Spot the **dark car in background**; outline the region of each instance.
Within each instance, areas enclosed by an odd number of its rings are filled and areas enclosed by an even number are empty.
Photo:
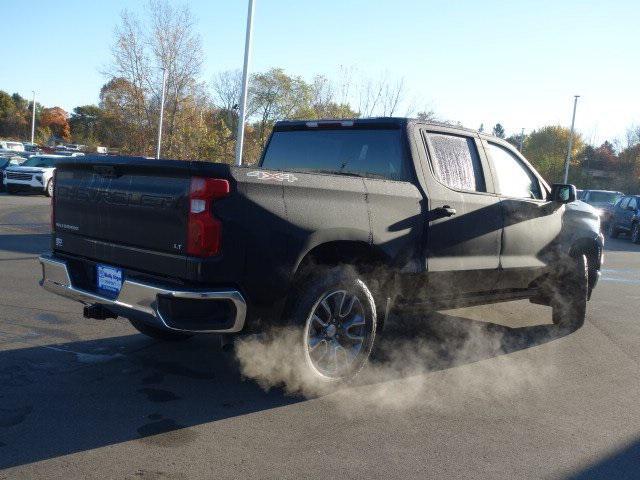
[[[629,233],[632,243],[640,244],[640,195],[631,195],[627,196],[623,196],[614,206],[612,210],[612,216],[608,226],[608,233],[611,238],[616,238],[621,233]]]

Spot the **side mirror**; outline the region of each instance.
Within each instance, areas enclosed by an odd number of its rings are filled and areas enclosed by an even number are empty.
[[[576,200],[576,186],[569,184],[553,184],[551,192],[551,200],[557,202],[565,204],[570,203]]]

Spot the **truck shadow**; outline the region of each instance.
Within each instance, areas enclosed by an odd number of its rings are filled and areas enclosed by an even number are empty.
[[[568,477],[569,480],[589,480],[630,479],[638,478],[638,472],[640,472],[640,438],[638,438],[628,444],[624,447],[612,453],[608,456],[576,473]]]
[[[195,441],[201,434],[195,426],[301,402],[303,398],[285,395],[279,388],[265,392],[252,381],[244,380],[232,355],[223,353],[214,337],[197,337],[181,343],[158,343],[140,335],[133,335],[39,346],[24,347],[26,341],[33,341],[37,336],[27,335],[1,340],[0,370],[0,469],[16,466],[128,441],[140,441],[151,446],[183,446]],[[473,324],[492,332],[499,331],[508,347],[466,356],[464,364],[532,346],[553,338],[549,326],[514,329],[439,313],[432,316],[430,326],[389,333],[388,338],[411,340],[417,335],[445,342],[449,351],[442,350],[439,362],[430,361],[426,371],[448,368],[459,364],[456,348],[463,348],[465,331]]]
[[[0,234],[0,251],[28,254],[39,254],[49,249],[51,244],[51,233],[39,233],[35,234]]]
[[[379,341],[373,360],[382,364],[389,361],[397,347],[415,349],[411,358],[419,364],[413,366],[422,371],[437,371],[506,354],[540,345],[560,338],[570,333],[567,329],[562,329],[552,324],[548,324],[520,327],[511,327],[489,322],[484,322],[439,312],[400,311],[393,313]],[[424,358],[420,359],[421,353]]]

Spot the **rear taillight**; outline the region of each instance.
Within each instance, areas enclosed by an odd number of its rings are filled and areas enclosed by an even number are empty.
[[[191,182],[189,200],[189,213],[187,239],[187,254],[202,257],[217,255],[221,250],[222,222],[213,216],[213,204],[214,200],[226,197],[230,191],[228,180],[197,177],[192,177]]]

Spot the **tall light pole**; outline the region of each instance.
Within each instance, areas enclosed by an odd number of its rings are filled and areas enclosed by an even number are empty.
[[[31,144],[35,143],[34,142],[35,130],[35,117],[36,101],[35,103],[36,96],[35,91],[32,91],[33,95],[32,108],[32,115],[31,136]]]
[[[165,100],[165,96],[167,77],[167,71],[166,67],[162,67],[163,74],[161,98],[160,113],[158,131],[157,148],[156,155],[156,159],[160,159],[161,145],[162,136],[163,116]]]
[[[254,0],[249,0],[247,19],[245,46],[243,71],[242,84],[242,89],[240,101],[240,107],[236,140],[236,149],[235,156],[237,165],[242,165],[242,156],[244,136],[244,124],[245,120],[247,96],[249,76],[249,68],[252,34],[252,27],[254,8]]]
[[[573,136],[575,120],[577,104],[578,98],[581,96],[577,95],[574,95],[574,105],[571,126],[568,142],[568,148],[566,160],[565,159],[564,178],[563,183],[567,184],[568,180],[568,174],[573,140]]]

